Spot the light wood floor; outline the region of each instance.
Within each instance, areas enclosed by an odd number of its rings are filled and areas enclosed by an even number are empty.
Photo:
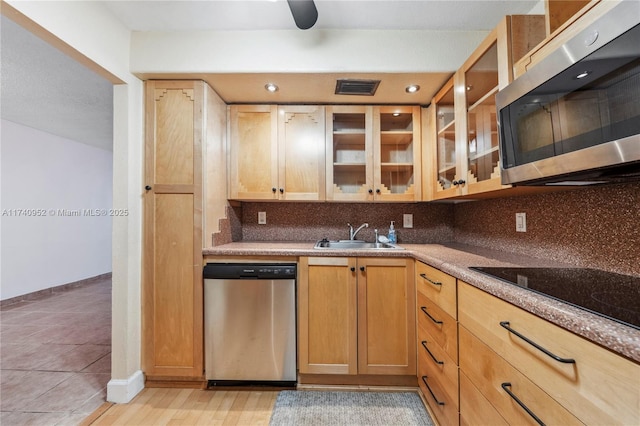
[[[184,389],[155,388],[146,388],[128,404],[106,404],[84,421],[83,425],[221,425],[268,425],[278,392],[274,391],[216,390]]]

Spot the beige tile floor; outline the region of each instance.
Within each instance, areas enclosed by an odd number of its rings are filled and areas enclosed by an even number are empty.
[[[0,313],[0,424],[4,426],[25,425],[77,425],[106,400],[106,385],[110,378],[111,359],[111,280],[107,278],[98,282],[59,292],[34,300],[25,301],[2,307]]]

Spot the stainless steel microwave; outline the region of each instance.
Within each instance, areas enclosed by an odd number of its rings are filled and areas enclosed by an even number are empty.
[[[502,184],[551,185],[581,185],[612,182],[640,181],[640,0],[623,0],[496,95],[498,114],[502,179]]]

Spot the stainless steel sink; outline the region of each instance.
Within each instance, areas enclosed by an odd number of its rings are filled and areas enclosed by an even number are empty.
[[[325,239],[319,241],[315,244],[314,249],[320,249],[355,250],[379,250],[383,249],[400,250],[404,250],[404,248],[393,244],[385,243],[366,242],[359,240],[349,240],[329,241]]]

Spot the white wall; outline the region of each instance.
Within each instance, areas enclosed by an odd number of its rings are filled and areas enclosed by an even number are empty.
[[[45,34],[41,36],[53,44],[63,44],[80,56],[82,62],[89,62],[104,70],[106,78],[115,83],[114,90],[113,207],[129,209],[129,216],[113,219],[112,334],[112,352],[111,379],[107,388],[107,399],[112,402],[127,403],[144,387],[144,379],[140,369],[141,361],[141,304],[140,300],[142,265],[142,255],[143,133],[143,86],[141,81],[130,73],[130,32],[101,2],[83,1],[34,1],[4,0],[2,12],[27,21],[28,26],[41,29]],[[81,17],[81,19],[69,19],[69,17]]]
[[[327,30],[307,32],[296,30],[274,31],[252,31],[137,32],[132,33],[131,71],[140,74],[158,72],[177,73],[244,72],[282,72],[284,63],[288,72],[450,72],[460,67],[490,31],[427,31]]]
[[[2,269],[0,296],[2,300],[111,272],[111,217],[108,212],[112,207],[112,152],[96,148],[8,121],[2,120],[2,132],[0,144],[2,179],[2,214],[1,218],[2,238]],[[93,211],[89,212],[84,210],[106,210],[106,214]]]

